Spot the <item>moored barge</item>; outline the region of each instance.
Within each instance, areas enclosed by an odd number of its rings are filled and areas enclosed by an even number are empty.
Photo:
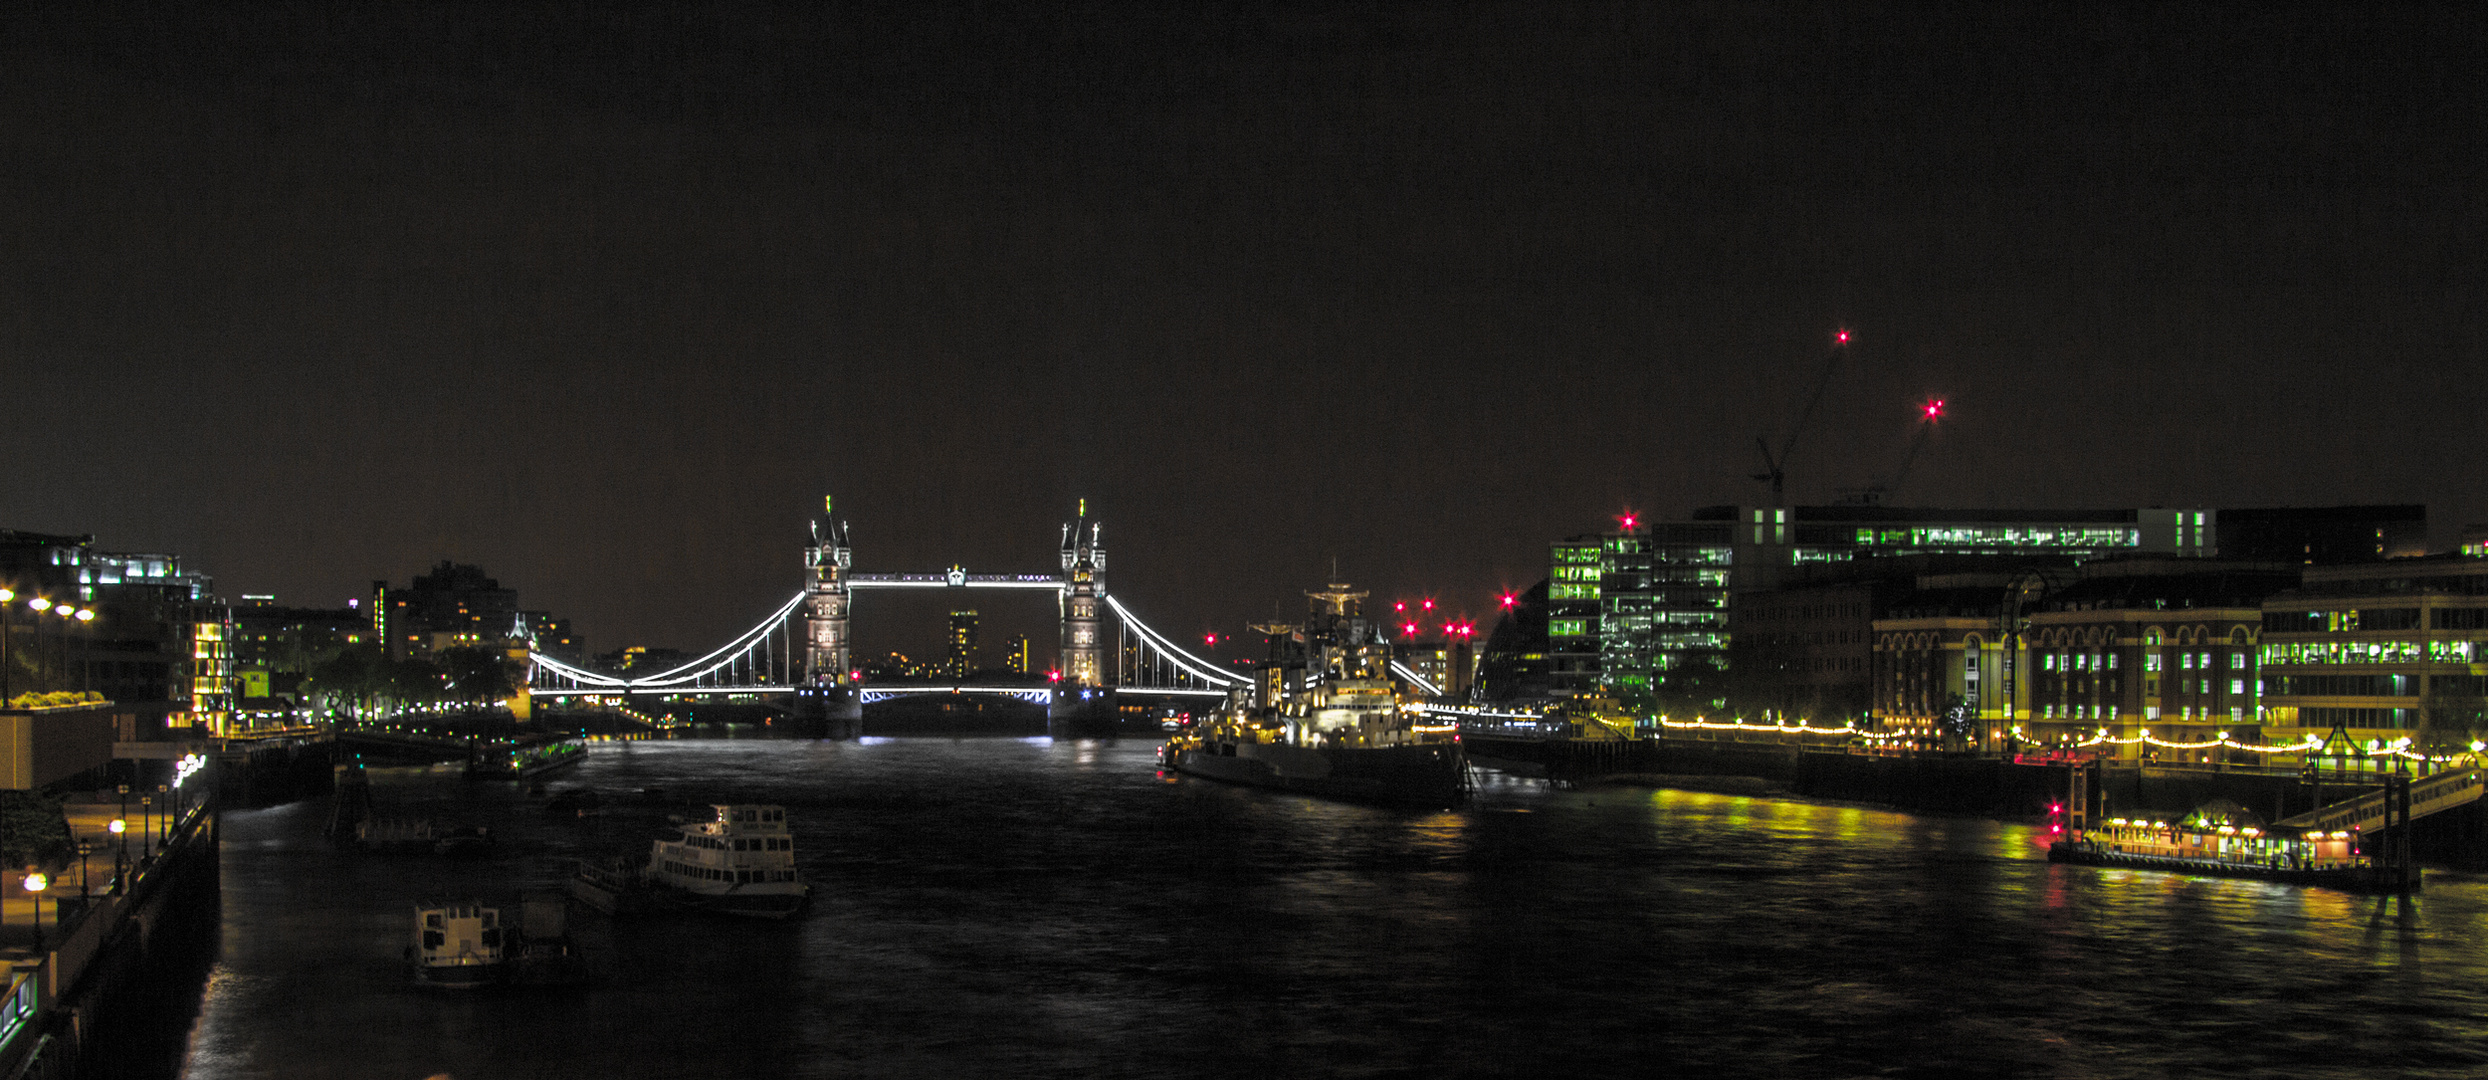
[[[2050,862],[2269,881],[2282,884],[2323,887],[2358,893],[2406,893],[2420,890],[2422,872],[2415,866],[2397,866],[2382,857],[2362,851],[2360,834],[2347,830],[2291,830],[2205,819],[2197,814],[2178,821],[2144,818],[2116,818],[2101,827],[2066,829],[2060,822],[2051,829],[2064,837],[2049,844]]]

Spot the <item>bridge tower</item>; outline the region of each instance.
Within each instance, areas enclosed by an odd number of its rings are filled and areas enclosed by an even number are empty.
[[[814,688],[844,687],[851,683],[851,656],[849,618],[851,595],[847,578],[852,566],[852,552],[845,524],[831,517],[832,499],[824,497],[824,513],[810,523],[811,541],[806,550],[806,597],[803,614],[806,627],[806,658],[803,682]]]
[[[1101,524],[1088,521],[1082,499],[1078,519],[1064,526],[1061,555],[1064,583],[1060,596],[1061,616],[1061,671],[1063,686],[1089,688],[1105,686],[1107,681],[1099,614],[1104,588],[1101,576],[1106,564]]]

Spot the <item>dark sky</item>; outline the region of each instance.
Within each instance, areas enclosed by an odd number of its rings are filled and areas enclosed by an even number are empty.
[[[1234,630],[1338,568],[1385,597],[1430,590],[1483,616],[1496,590],[1542,576],[1545,541],[1639,511],[1761,499],[1754,437],[1789,425],[1835,325],[1858,343],[1790,467],[1792,500],[1820,503],[1897,467],[1919,399],[1942,395],[1952,412],[1895,501],[1919,505],[2089,506],[2428,503],[2439,543],[2488,511],[2479,483],[2488,212],[2488,25],[2475,7],[2412,7],[1391,4],[1121,5],[379,4],[10,4],[0,19],[0,364],[8,395],[0,526],[95,534],[106,549],[180,551],[225,592],[328,605],[446,558],[480,563],[534,605],[573,615],[592,646],[715,644],[796,587],[804,515],[835,492],[866,570],[1045,570],[1076,498],[1107,521],[1114,589],[1170,633]],[[867,647],[928,647],[938,629],[926,614],[860,629]]]

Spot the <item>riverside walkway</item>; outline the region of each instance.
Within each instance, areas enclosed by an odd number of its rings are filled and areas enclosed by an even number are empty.
[[[82,891],[75,857],[40,893],[27,891],[22,871],[5,875],[6,897],[0,904],[0,958],[7,963],[6,990],[0,990],[0,1077],[102,1075],[110,1071],[80,1044],[109,1038],[113,1018],[103,1005],[115,993],[142,979],[147,960],[170,945],[162,929],[213,898],[213,890],[191,887],[215,874],[216,819],[211,800],[202,795],[189,805],[144,813],[133,795],[126,830],[117,836],[108,827],[121,814],[120,803],[74,803],[65,808],[73,839],[90,842]]]

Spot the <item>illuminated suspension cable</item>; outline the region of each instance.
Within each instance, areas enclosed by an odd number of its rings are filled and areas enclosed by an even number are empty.
[[[1112,595],[1108,594],[1104,598],[1109,607],[1122,619],[1125,625],[1139,634],[1145,643],[1156,649],[1177,666],[1214,687],[1227,688],[1243,685],[1245,681],[1242,677],[1219,672],[1207,662],[1183,650],[1142,622]]]
[[[712,652],[674,668],[639,679],[628,679],[597,673],[532,652],[529,659],[540,668],[591,686],[621,688],[653,687],[657,688],[676,687],[716,672],[746,654],[786,620],[805,599],[805,592],[797,592],[770,617]]]

